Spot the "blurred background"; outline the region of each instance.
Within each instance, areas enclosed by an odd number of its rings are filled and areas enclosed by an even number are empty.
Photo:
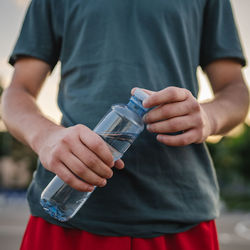
[[[211,137],[208,141],[208,145],[214,162],[218,177],[221,193],[221,216],[217,221],[220,242],[222,250],[243,250],[250,249],[250,126],[250,114],[245,123],[236,128],[227,136],[223,138],[219,137]],[[27,147],[21,144],[7,132],[5,127],[1,120],[1,110],[0,113],[0,250],[13,250],[18,249],[22,238],[29,215],[29,211],[25,197],[27,188],[31,180],[34,171],[36,167],[37,156]],[[0,97],[3,89],[7,87],[10,81],[13,69],[7,62],[17,37],[28,5],[31,0],[0,0],[0,35],[1,39],[0,50]],[[53,73],[46,83],[39,97],[38,102],[43,112],[55,122],[59,122],[61,116],[56,103],[56,96],[58,87],[60,71],[60,65],[57,65]],[[250,0],[231,0],[232,5],[241,40],[246,57],[250,59],[250,32],[249,28],[250,18],[249,14],[250,6]],[[199,100],[205,100],[211,98],[212,94],[206,78],[199,68],[197,72],[200,83],[200,87]],[[249,87],[250,85],[250,66],[244,68],[245,77]]]

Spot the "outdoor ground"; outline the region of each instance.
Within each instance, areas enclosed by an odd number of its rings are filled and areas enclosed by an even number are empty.
[[[0,195],[0,250],[18,250],[20,245],[21,239],[29,216],[29,212],[26,201],[23,196],[7,199]],[[250,213],[234,212],[236,213],[223,213],[217,221],[221,250],[250,250]]]

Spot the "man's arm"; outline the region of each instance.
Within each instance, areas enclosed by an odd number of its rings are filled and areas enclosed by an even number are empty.
[[[50,66],[42,61],[32,58],[21,58],[15,64],[15,69],[10,86],[4,91],[2,99],[3,119],[7,127],[12,134],[21,141],[31,147],[38,155],[44,167],[58,175],[63,180],[72,187],[81,191],[89,191],[93,190],[93,185],[102,186],[106,185],[106,179],[111,177],[113,172],[110,168],[114,165],[112,155],[105,142],[95,133],[84,125],[78,125],[67,128],[55,124],[46,118],[39,109],[36,103],[37,96],[47,76],[50,72]],[[123,168],[124,163],[120,160],[116,162],[116,168]],[[75,176],[81,177],[81,180]]]
[[[241,70],[241,66],[238,62],[234,61],[226,60],[218,60],[208,65],[205,69],[205,71],[211,84],[214,94],[214,99],[210,102],[205,103],[201,104],[203,108],[208,115],[212,120],[213,126],[212,135],[224,135],[236,126],[244,121],[246,117],[248,111],[249,105],[249,92],[244,80]]]
[[[241,72],[241,66],[237,61],[229,60],[218,60],[213,62],[206,67],[205,71],[211,83],[214,94],[214,99],[209,102],[200,104],[188,90],[175,87],[169,87],[158,92],[154,92],[146,90],[151,96],[143,103],[145,107],[149,108],[157,106],[158,107],[147,113],[144,120],[148,124],[147,129],[151,132],[157,133],[157,140],[169,146],[182,146],[194,143],[200,143],[206,140],[208,136],[213,135],[224,134],[228,132],[237,125],[244,121],[247,114],[249,103],[249,94]],[[167,135],[167,133],[181,132],[176,135]]]
[[[50,72],[49,65],[39,60],[27,58],[22,58],[15,64],[15,68],[12,80],[10,85],[4,92],[2,97],[3,119],[9,131],[17,138],[24,143],[31,146],[31,147],[37,154],[37,141],[35,138],[38,134],[36,130],[39,130],[40,134],[45,136],[47,129],[56,129],[58,126],[45,118],[39,109],[36,104],[36,99],[45,80]]]

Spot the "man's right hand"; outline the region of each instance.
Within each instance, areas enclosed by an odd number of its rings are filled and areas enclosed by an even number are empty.
[[[112,168],[115,164],[113,160],[113,157],[106,143],[101,137],[84,125],[78,125],[67,128],[58,127],[47,134],[46,138],[41,138],[38,148],[39,148],[38,153],[41,162],[46,169],[53,172],[66,183],[75,189],[82,191],[92,191],[95,185],[96,186],[102,187],[106,185],[108,179],[112,177],[113,173]],[[123,168],[124,164],[120,159],[116,163],[116,167],[119,169]]]

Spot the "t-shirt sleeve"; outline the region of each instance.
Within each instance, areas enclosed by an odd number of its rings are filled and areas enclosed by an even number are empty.
[[[217,59],[229,58],[237,60],[242,66],[246,66],[246,60],[243,54],[241,44],[237,30],[232,11],[230,0],[207,0],[207,4],[205,8],[204,15],[202,37],[201,41],[200,56],[200,65],[204,70],[204,67],[213,61]]]
[[[55,24],[53,21],[53,17],[52,8],[50,0],[33,0],[30,5],[28,9],[17,41],[13,51],[9,59],[9,64],[14,65],[18,58],[24,56],[28,56],[36,58],[44,61],[49,64],[52,71],[59,59],[60,51],[60,38],[56,33],[56,29]]]

